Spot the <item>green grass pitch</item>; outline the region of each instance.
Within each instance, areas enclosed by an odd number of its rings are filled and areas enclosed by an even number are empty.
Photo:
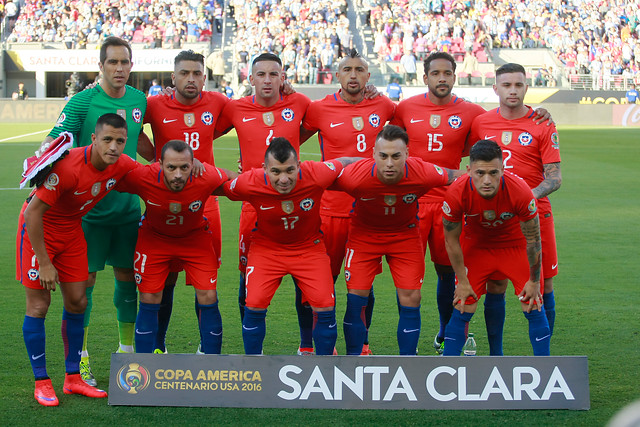
[[[33,380],[22,338],[21,327],[24,314],[24,290],[15,280],[15,240],[18,214],[28,190],[17,190],[23,160],[36,149],[52,124],[0,124],[0,201],[0,272],[5,300],[0,311],[0,349],[0,425],[113,424],[117,422],[154,425],[211,422],[218,424],[311,425],[315,424],[434,425],[525,425],[604,425],[621,407],[640,397],[637,377],[640,365],[640,314],[636,307],[640,276],[638,265],[640,257],[640,175],[637,163],[640,153],[637,129],[564,127],[560,129],[562,157],[563,186],[551,197],[554,210],[560,265],[556,283],[557,319],[551,350],[553,355],[587,355],[589,359],[591,411],[403,411],[287,410],[256,409],[109,407],[106,401],[63,395],[61,389],[64,372],[63,349],[60,335],[61,301],[59,292],[54,293],[47,322],[48,369],[60,399],[60,408],[40,407],[33,398]],[[237,302],[237,235],[239,204],[220,198],[223,229],[223,264],[219,273],[218,289],[224,328],[223,353],[239,354],[243,352]],[[98,274],[89,337],[89,347],[93,369],[101,388],[107,388],[110,353],[117,348],[115,310],[112,305],[113,277],[110,270]],[[291,279],[286,278],[276,296],[268,314],[264,354],[294,354],[298,344],[298,332]],[[371,348],[375,354],[397,354],[396,334],[397,312],[392,282],[385,265],[385,272],[375,281],[376,303],[371,331]],[[191,289],[179,285],[167,342],[171,353],[194,353],[199,343]],[[504,348],[507,355],[531,355],[525,321],[516,298],[511,296],[508,300]],[[437,328],[437,312],[435,300],[435,273],[428,262],[422,301],[422,332],[419,349],[421,355],[432,355],[431,343]],[[235,169],[238,155],[236,136],[230,135],[220,139],[214,146],[216,161],[220,166]],[[479,356],[489,354],[481,307],[469,326],[477,336]],[[346,301],[344,280],[340,279],[336,286],[338,319],[342,318]],[[319,160],[317,141],[311,140],[301,148],[303,159]],[[340,331],[337,346],[339,353],[344,354],[344,339]]]

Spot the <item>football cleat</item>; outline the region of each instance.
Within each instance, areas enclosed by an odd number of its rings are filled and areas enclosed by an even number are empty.
[[[443,353],[444,349],[444,340],[443,338],[441,342],[437,334],[434,339],[433,346],[437,354],[441,355]]]
[[[372,351],[370,349],[369,344],[363,344],[363,346],[362,350],[361,355],[372,355]]]
[[[305,356],[314,355],[314,349],[312,348],[305,348],[299,347],[297,351],[297,355],[301,356]]]
[[[93,387],[97,386],[97,382],[93,374],[88,360],[84,361],[81,361],[79,367],[81,376],[83,381],[89,385]]]
[[[198,355],[202,355],[206,354],[202,351],[202,344],[199,344],[198,348],[197,349],[195,354]]]
[[[107,393],[103,390],[93,387],[87,384],[82,378],[80,374],[70,374],[65,374],[65,379],[64,383],[63,390],[65,394],[76,394],[83,395],[88,397],[97,398],[103,398],[107,397]]]
[[[156,348],[153,353],[156,354],[168,354],[167,350],[164,351],[160,350],[162,349]]]
[[[58,406],[59,402],[54,389],[52,385],[51,381],[48,377],[47,379],[37,380],[35,382],[35,387],[34,396],[38,403],[44,406]]]

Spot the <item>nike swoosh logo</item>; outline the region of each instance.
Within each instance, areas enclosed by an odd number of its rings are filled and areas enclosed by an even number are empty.
[[[331,329],[336,327],[337,323],[335,323],[331,325],[328,327]]]
[[[140,331],[137,329],[134,331],[138,334],[150,334],[153,332],[151,331]]]
[[[171,119],[169,120],[165,118],[163,119],[163,123],[169,123],[177,121],[177,119]]]
[[[411,333],[420,331],[419,327],[418,329],[410,329],[410,330],[405,328],[404,330],[403,328],[403,332],[406,333]]]
[[[349,325],[350,326],[354,324],[347,322],[343,322],[344,325]]]
[[[374,198],[362,198],[361,196],[360,200],[363,201],[370,201],[375,200],[375,196]]]
[[[549,335],[551,334],[548,334],[540,338],[537,337],[535,338],[536,342],[539,342],[551,336]]]
[[[410,121],[410,123],[414,124],[413,123],[423,122],[425,120],[423,119],[413,119],[413,117]]]
[[[467,217],[479,216],[479,214],[466,214]]]
[[[222,332],[218,333],[212,332],[214,331],[210,331],[210,334],[214,336],[221,336],[222,334]]]
[[[249,118],[243,117],[242,121],[244,122],[248,122],[254,120],[256,120],[255,116],[254,118]]]
[[[457,339],[448,337],[444,336],[446,337],[443,339],[448,340],[454,340],[454,341]]]
[[[217,279],[210,279],[210,283],[216,283]]]
[[[333,128],[341,125],[345,123],[343,122],[339,122],[341,123],[330,123],[330,127]]]
[[[81,195],[85,193],[87,193],[88,189],[87,191],[77,192],[79,191],[74,191],[74,195]]]
[[[154,206],[162,206],[159,204],[155,204],[157,203],[152,202],[149,200],[147,200],[146,203]]]
[[[552,265],[552,270],[557,268],[558,266],[557,262],[556,264]]]
[[[127,303],[135,302],[137,300],[135,299],[125,299],[124,302]]]
[[[32,360],[36,360],[46,355],[44,354],[46,353],[43,353],[37,356],[32,355],[32,357],[31,355]]]
[[[491,140],[491,139],[495,138],[495,135],[490,136],[486,135],[485,135],[483,139],[487,140]]]
[[[247,330],[248,331],[257,329],[259,327],[253,327],[249,328],[244,325],[242,326],[243,330]]]
[[[267,210],[272,209],[276,206],[266,206],[266,207],[261,205],[260,208],[262,210]]]

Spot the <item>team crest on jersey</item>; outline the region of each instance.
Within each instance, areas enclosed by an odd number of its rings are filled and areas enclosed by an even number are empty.
[[[122,118],[126,120],[126,110],[122,109],[118,109],[116,112],[116,114],[117,114],[122,117]]]
[[[133,119],[136,123],[140,123],[142,120],[142,111],[138,108],[134,108],[132,112],[132,117]]]
[[[169,211],[174,214],[180,213],[182,209],[181,207],[181,203],[177,202],[170,202],[169,205]]]
[[[38,279],[39,277],[39,272],[37,269],[33,268],[31,269],[29,269],[27,273],[29,280],[34,281]]]
[[[514,217],[514,214],[510,212],[503,212],[502,214],[501,212],[500,218],[505,221],[510,219]]]
[[[91,192],[92,196],[96,197],[100,192],[101,188],[101,182],[97,182],[93,184],[91,188]]]
[[[106,186],[106,191],[109,191],[114,187],[116,183],[116,179],[112,178],[111,178],[107,181]]]
[[[483,213],[484,220],[485,219],[489,221],[493,221],[496,217],[496,215],[495,211],[491,210],[485,210]]]
[[[263,116],[263,121],[267,126],[271,126],[274,124],[275,120],[273,112],[266,112],[268,113],[263,113],[262,118]]]
[[[462,119],[458,116],[454,115],[449,117],[448,122],[449,126],[453,129],[457,129],[461,127],[462,123]]]
[[[362,117],[353,117],[352,120],[352,124],[354,128],[358,131],[359,131],[363,130],[364,126],[364,121]]]
[[[447,202],[445,201],[442,206],[443,213],[447,215],[450,215],[451,211],[451,209]]]
[[[240,263],[244,266],[248,265],[247,264],[247,257],[245,256],[241,256],[240,259]]]
[[[191,202],[188,208],[190,212],[196,212],[200,209],[202,205],[202,201],[198,200]]]
[[[323,162],[330,170],[335,171],[336,169],[335,165],[331,162]]]
[[[214,121],[213,115],[211,112],[207,111],[203,113],[202,112],[201,119],[202,123],[208,126],[213,124],[213,119]]]
[[[533,142],[533,138],[531,134],[527,132],[524,132],[520,134],[518,138],[518,142],[523,146],[527,146],[531,144]]]
[[[436,114],[431,114],[430,117],[429,122],[432,128],[436,128],[440,126],[441,122],[441,116]]]
[[[139,285],[142,281],[142,276],[138,273],[136,272],[134,275],[135,282]]]
[[[48,190],[53,190],[57,186],[59,182],[59,178],[57,174],[55,173],[51,173],[47,178],[44,184],[44,187]]]
[[[183,118],[184,120],[185,125],[192,127],[195,123],[195,114],[193,113],[185,113]]]
[[[348,282],[350,280],[351,276],[350,270],[345,270],[344,272],[345,276],[345,280]]]
[[[312,209],[314,205],[314,200],[310,198],[306,198],[300,202],[300,208],[304,211],[308,211]]]
[[[292,213],[294,210],[294,205],[293,201],[282,201],[281,203],[281,207],[284,212],[288,214]]]
[[[559,149],[559,137],[557,132],[554,132],[551,136],[551,140],[552,148],[557,149]]]
[[[66,115],[63,111],[58,118],[55,125],[57,127],[62,127],[63,124],[66,119]]]
[[[384,203],[389,206],[392,206],[396,204],[396,195],[385,195],[384,198]]]
[[[512,132],[510,131],[504,131],[506,132],[502,132],[501,139],[502,144],[506,146],[507,145],[509,145],[512,141]]]
[[[371,126],[375,128],[379,127],[381,121],[380,116],[374,113],[369,116],[368,120]]]
[[[288,108],[287,108],[283,110],[282,109],[281,116],[286,122],[291,122],[294,118],[294,112],[292,109]]]
[[[403,202],[407,204],[411,204],[412,203],[417,199],[417,195],[412,193],[411,194],[407,194],[403,196]]]
[[[528,209],[531,213],[535,213],[537,209],[536,200],[535,198],[531,200],[528,206]]]

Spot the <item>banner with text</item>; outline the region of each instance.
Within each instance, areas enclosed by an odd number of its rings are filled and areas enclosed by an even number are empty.
[[[278,408],[377,409],[563,409],[585,410],[590,408],[587,356],[538,357],[509,357],[367,356],[337,356],[329,357],[214,355],[171,354],[113,354],[111,360],[109,405]]]

